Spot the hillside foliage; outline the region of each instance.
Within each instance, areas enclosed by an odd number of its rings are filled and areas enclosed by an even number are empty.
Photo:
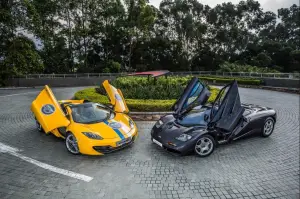
[[[252,0],[241,1],[237,4],[223,3],[213,7],[201,4],[199,0],[163,0],[158,8],[152,6],[145,0],[75,0],[71,1],[59,0],[3,0],[0,4],[0,77],[30,73],[72,73],[138,71],[161,69],[167,69],[171,71],[211,70],[228,70],[219,66],[226,62],[254,66],[272,71],[291,72],[299,70],[300,50],[299,6],[291,4],[289,8],[281,8],[275,13],[263,10],[259,2]],[[247,70],[246,66],[232,70]],[[34,41],[35,45],[31,44],[27,38]],[[13,61],[19,57],[21,61]]]

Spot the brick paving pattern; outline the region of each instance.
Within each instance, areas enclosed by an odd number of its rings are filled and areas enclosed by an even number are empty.
[[[0,142],[23,150],[21,154],[51,165],[90,176],[94,178],[91,182],[84,182],[43,169],[6,153],[0,153],[0,198],[79,198],[138,199],[159,198],[164,199],[173,198],[177,199],[242,198],[299,198],[299,95],[264,90],[240,88],[242,102],[258,104],[275,108],[278,114],[278,121],[274,132],[268,139],[255,136],[237,141],[231,144],[218,147],[212,155],[206,158],[200,158],[195,155],[178,157],[168,153],[151,143],[149,134],[154,122],[138,122],[139,132],[139,137],[135,144],[121,151],[101,157],[75,155],[69,154],[65,148],[63,140],[58,139],[53,136],[39,133],[35,128],[34,120],[29,110],[31,101],[35,98],[39,89],[28,89],[4,91],[0,91]],[[59,88],[53,90],[58,99],[64,99],[71,98],[73,93],[82,88]],[[22,95],[4,96],[23,92],[34,92]]]

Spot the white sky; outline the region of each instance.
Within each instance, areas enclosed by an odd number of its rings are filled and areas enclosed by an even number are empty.
[[[294,4],[299,5],[299,2],[300,0],[257,0],[261,5],[264,11],[273,11],[276,15],[279,8],[287,8]],[[224,2],[231,2],[235,4],[237,4],[241,1],[239,0],[197,0],[201,3],[205,5],[210,5],[208,6],[213,7]],[[161,1],[162,0],[149,0],[150,4],[151,4],[158,8]]]

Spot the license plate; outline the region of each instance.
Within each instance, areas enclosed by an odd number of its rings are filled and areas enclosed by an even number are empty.
[[[153,142],[161,147],[163,147],[162,143],[161,143],[158,141],[154,139],[153,138]]]

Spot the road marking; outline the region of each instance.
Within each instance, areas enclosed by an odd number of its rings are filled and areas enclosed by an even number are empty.
[[[5,95],[0,96],[1,97],[5,97],[14,96],[26,94],[39,92],[37,91],[32,91],[32,92],[18,93],[17,94]]]
[[[89,182],[93,179],[92,177],[77,173],[67,170],[56,167],[42,162],[36,160],[23,155],[19,153],[21,150],[18,149],[4,144],[0,142],[0,153],[7,153],[28,162],[40,167],[51,171],[57,173],[74,178],[85,181],[85,182]]]

